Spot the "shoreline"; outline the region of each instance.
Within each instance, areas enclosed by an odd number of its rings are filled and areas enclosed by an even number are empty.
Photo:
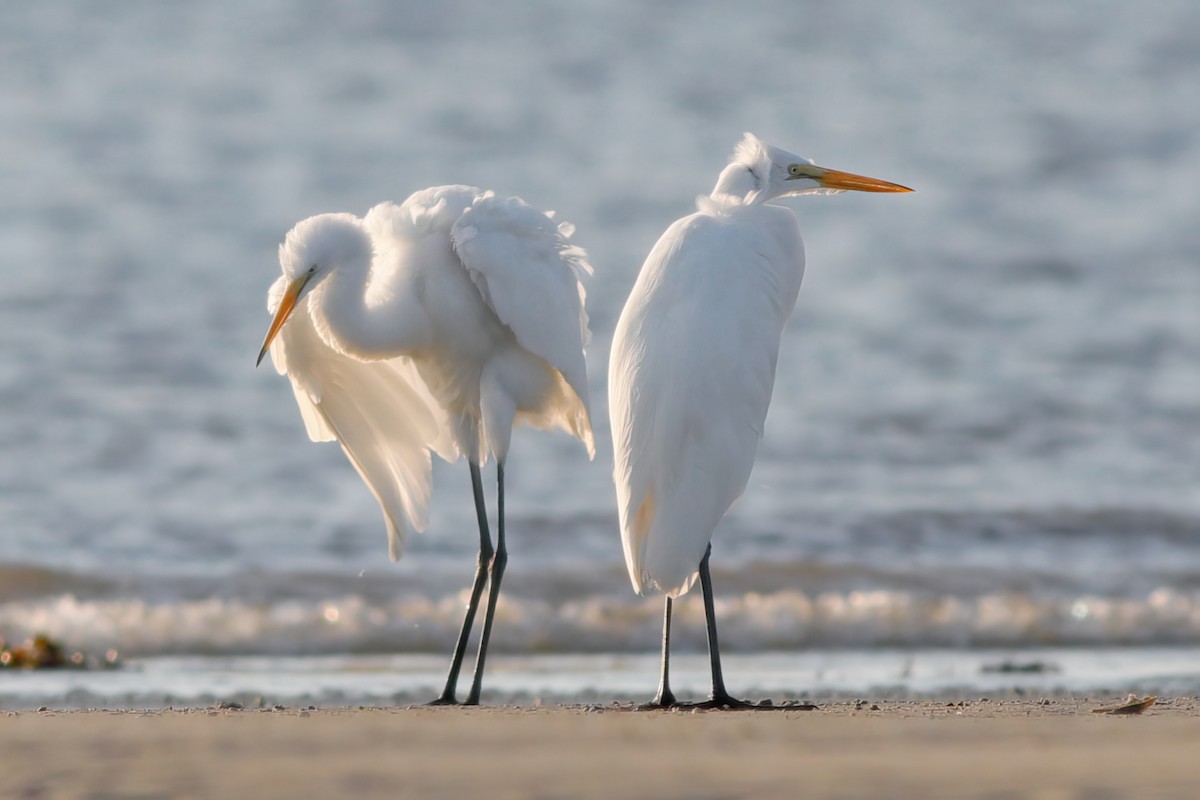
[[[1132,692],[1179,696],[1200,695],[1200,647],[1148,648],[981,650],[861,650],[731,653],[724,660],[732,692],[747,699],[800,700],[821,704],[861,699],[950,701],[1068,699],[1092,696],[1111,701]],[[353,654],[332,656],[177,656],[127,659],[119,670],[8,670],[0,672],[0,710],[119,708],[128,709],[206,707],[226,702],[252,709],[267,706],[366,706],[390,708],[424,703],[440,694],[445,678],[445,654]],[[631,654],[498,654],[490,661],[483,699],[488,705],[578,705],[646,702],[654,693],[660,667],[658,652]],[[672,659],[672,686],[680,699],[703,699],[710,688],[711,674],[706,655],[678,653]]]

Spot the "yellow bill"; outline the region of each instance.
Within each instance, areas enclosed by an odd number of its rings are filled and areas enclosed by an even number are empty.
[[[307,273],[292,281],[284,292],[277,310],[266,335],[256,362],[256,366],[260,365],[274,338],[295,309],[298,298],[305,285],[311,276],[311,273]]]
[[[849,190],[869,192],[912,192],[913,190],[905,186],[873,178],[836,170],[814,167],[812,177],[824,187],[834,189]]]

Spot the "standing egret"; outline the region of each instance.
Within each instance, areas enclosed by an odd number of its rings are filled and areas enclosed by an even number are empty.
[[[650,251],[616,326],[609,369],[609,405],[614,448],[614,473],[624,553],[633,587],[640,595],[652,587],[665,594],[661,682],[651,707],[675,706],[668,670],[672,601],[701,579],[713,687],[706,707],[747,707],[727,693],[721,672],[709,566],[713,529],[746,488],[770,401],[781,334],[794,307],[804,271],[803,245],[794,213],[769,202],[783,196],[840,191],[907,192],[911,189],[883,181],[819,167],[806,159],[768,145],[747,132],[709,196],[697,199],[698,211],[673,223]]]
[[[584,251],[570,242],[573,229],[515,198],[500,198],[471,186],[444,186],[416,192],[402,204],[377,204],[362,220],[350,214],[323,214],[300,221],[287,235],[278,252],[283,273],[270,289],[267,308],[274,315],[257,361],[269,350],[278,371],[289,376],[308,435],[314,441],[336,440],[383,508],[392,559],[399,558],[409,529],[425,529],[431,493],[431,450],[451,461],[463,454],[469,463],[480,541],[474,583],[440,704],[456,704],[456,684],[484,585],[490,585],[472,685],[465,704],[478,704],[495,607],[507,558],[505,540],[504,467],[515,422],[571,433],[594,455],[583,348],[588,336],[582,279],[592,273]],[[491,457],[497,461],[497,536],[494,548],[489,532],[480,468]]]

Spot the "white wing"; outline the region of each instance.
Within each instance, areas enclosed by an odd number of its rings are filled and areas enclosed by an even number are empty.
[[[432,491],[430,449],[452,460],[458,456],[443,434],[442,415],[412,365],[405,359],[364,363],[337,353],[323,342],[314,327],[306,305],[296,310],[271,345],[271,356],[278,372],[288,375],[309,437],[314,441],[337,441],[381,506],[388,529],[390,557],[394,560],[401,556],[409,529],[425,530]]]
[[[512,330],[520,346],[548,363],[560,373],[577,400],[570,405],[564,427],[581,438],[591,456],[594,450],[590,419],[584,346],[589,336],[583,279],[593,273],[583,249],[571,243],[572,227],[567,223],[559,223],[517,198],[499,198],[485,192],[464,212],[451,229],[452,244],[484,300],[502,322]]]
[[[772,393],[780,335],[796,299],[803,271],[803,251],[794,217],[785,209],[759,206],[718,214],[695,214],[673,224],[650,253],[617,326],[610,363],[609,404],[614,444],[614,471],[624,549],[633,587],[640,593],[653,586],[673,597],[690,589],[716,524],[746,488]]]

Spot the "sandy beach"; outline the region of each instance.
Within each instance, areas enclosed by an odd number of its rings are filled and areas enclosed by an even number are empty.
[[[1161,698],[1142,715],[1093,714],[1113,701],[1083,699],[829,702],[809,710],[636,712],[625,706],[350,709],[200,709],[152,711],[9,712],[0,717],[0,795],[7,798],[426,797],[550,798],[554,797],[743,798],[810,797],[1103,798],[1194,797],[1200,777],[1200,698]]]

